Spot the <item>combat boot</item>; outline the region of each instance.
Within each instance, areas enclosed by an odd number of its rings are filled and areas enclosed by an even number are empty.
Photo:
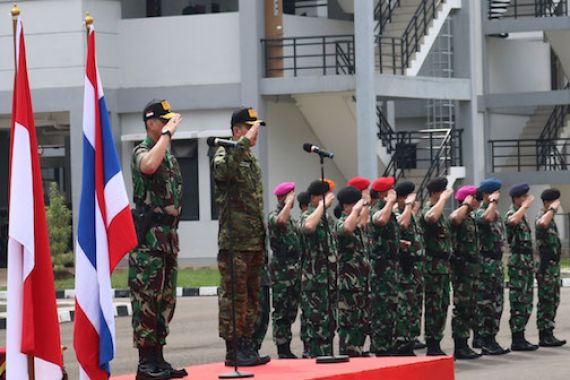
[[[243,367],[256,366],[260,364],[258,356],[254,355],[254,353],[248,349],[244,343],[244,338],[238,338],[235,349],[228,346],[228,341],[226,344],[227,349],[230,348],[230,350],[228,350],[226,355],[225,366],[241,366]],[[231,340],[229,344],[231,345]]]
[[[553,334],[553,330],[551,327],[550,329],[540,330],[539,333],[539,346],[544,347],[558,347],[562,346],[566,344],[566,340],[560,340],[556,338]]]
[[[292,353],[290,347],[290,343],[286,343],[278,345],[277,346],[277,351],[279,360],[280,359],[297,359],[297,356]]]
[[[137,369],[136,380],[168,380],[171,378],[168,372],[162,370],[158,367],[156,363],[155,352],[155,347],[145,347],[139,348],[139,361]]]
[[[473,339],[472,343],[472,347],[475,348],[481,349],[482,347],[483,338],[480,336],[476,334],[475,333]]]
[[[495,337],[485,337],[480,339],[482,339],[481,346],[483,356],[484,355],[489,355],[493,356],[506,354],[510,352],[510,351],[511,350],[502,348],[496,341]]]
[[[417,350],[426,348],[426,344],[418,339],[417,337],[414,342],[414,350]]]
[[[243,349],[247,351],[250,355],[252,355],[258,359],[258,364],[256,365],[262,365],[266,364],[271,361],[271,359],[268,355],[260,356],[258,347],[255,347],[253,340],[249,337],[243,337],[242,340],[242,345]]]
[[[467,359],[467,360],[479,358],[481,355],[474,351],[469,347],[467,342],[468,338],[457,338],[453,340],[455,344],[454,349],[454,357],[457,359]]]
[[[444,356],[448,355],[440,348],[440,343],[432,339],[428,339],[430,340],[426,340],[427,348],[426,355],[429,356]]]
[[[511,350],[514,351],[534,351],[538,349],[538,345],[531,344],[531,343],[526,340],[525,337],[524,331],[520,331],[522,332],[516,332],[512,333],[512,339]]]
[[[394,351],[394,356],[416,356],[415,352],[414,354],[414,349],[415,343],[413,342],[400,346],[400,347]]]
[[[163,371],[168,372],[171,378],[183,378],[188,376],[187,370],[183,368],[181,369],[177,369],[173,368],[171,364],[164,359],[163,350],[163,346],[159,344],[156,348],[156,358],[157,368]]]

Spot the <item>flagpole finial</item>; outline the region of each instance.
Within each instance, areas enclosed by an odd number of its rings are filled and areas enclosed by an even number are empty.
[[[14,19],[18,17],[20,15],[21,11],[17,4],[15,3],[14,3],[12,8],[11,11],[12,16]]]
[[[88,27],[92,25],[94,21],[94,20],[90,13],[86,11],[85,22],[86,27]]]

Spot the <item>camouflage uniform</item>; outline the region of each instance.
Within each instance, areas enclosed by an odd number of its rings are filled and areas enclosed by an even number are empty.
[[[420,222],[424,235],[424,239],[426,255],[426,261],[424,277],[425,289],[425,315],[424,328],[426,341],[431,340],[438,342],[442,341],[450,298],[450,268],[449,257],[452,252],[452,244],[448,218],[443,213],[436,223],[430,224],[426,222],[425,216],[434,205],[428,201],[421,214]]]
[[[540,256],[540,263],[536,275],[538,286],[537,327],[539,331],[554,329],[556,312],[560,302],[560,271],[561,243],[557,226],[554,217],[546,228],[540,228],[537,223],[535,233],[537,246]],[[545,214],[545,210],[541,210],[536,219],[536,223]]]
[[[396,327],[399,299],[399,262],[398,258],[399,242],[399,227],[396,217],[393,212],[388,222],[383,228],[370,222],[371,251],[370,260],[371,269],[370,284],[370,316],[371,352],[388,352],[393,349],[396,337]],[[380,199],[371,210],[371,222],[375,213],[384,208],[385,202]]]
[[[221,278],[221,284],[219,292],[219,335],[227,341],[233,339],[232,318],[232,296],[230,243],[233,243],[234,259],[236,278],[235,290],[236,310],[236,337],[250,338],[255,328],[259,313],[259,295],[262,271],[265,261],[265,235],[261,170],[257,159],[250,151],[250,140],[242,136],[237,142],[243,149],[226,150],[222,147],[218,148],[212,163],[216,192],[216,202],[219,209],[218,255],[217,260]]]
[[[265,264],[261,271],[261,275],[259,297],[259,311],[258,316],[252,336],[253,345],[259,350],[261,347],[266,335],[269,326],[271,302],[271,297],[270,293],[271,283],[268,265],[267,250],[264,251],[265,257]]]
[[[169,332],[169,325],[174,313],[176,300],[177,257],[179,250],[178,229],[178,217],[168,217],[166,209],[181,211],[182,187],[182,178],[180,168],[174,156],[167,150],[165,156],[156,172],[151,175],[143,174],[140,170],[141,158],[156,144],[148,135],[144,141],[134,148],[132,158],[132,172],[134,201],[137,206],[147,205],[153,214],[151,225],[143,241],[139,242],[139,246],[129,254],[129,284],[132,309],[132,322],[134,347],[141,348],[166,344],[166,338]]]
[[[331,342],[336,328],[336,322],[334,318],[337,302],[337,255],[336,244],[333,234],[333,224],[332,219],[327,213],[325,221],[321,220],[313,233],[308,234],[304,230],[305,219],[315,211],[314,207],[310,206],[301,216],[300,222],[303,233],[305,256],[302,267],[301,302],[301,322],[304,326],[301,337],[309,354],[313,357],[331,354],[332,350]],[[325,240],[326,236],[325,227],[330,232],[328,241],[329,251],[325,252]],[[329,306],[333,311],[332,320],[329,311]],[[330,283],[328,277],[330,273]]]
[[[452,331],[454,339],[460,339],[469,338],[471,330],[476,330],[477,291],[481,267],[480,260],[480,246],[477,225],[473,212],[469,212],[464,219],[459,225],[452,224],[452,232],[454,247],[454,262],[452,267],[453,301],[454,305],[452,323]]]
[[[483,216],[489,205],[486,203],[482,203],[481,207],[475,211],[475,219],[478,227],[480,246],[480,267],[479,286],[477,292],[477,323],[476,334],[482,338],[489,338],[494,337],[499,333],[500,322],[503,310],[504,298],[504,278],[502,264],[502,257],[505,241],[505,229],[502,217],[496,212],[496,219],[489,223],[485,222]]]
[[[511,315],[509,322],[510,328],[513,333],[524,331],[532,310],[533,302],[534,264],[531,229],[525,215],[522,220],[515,226],[507,225],[507,235],[511,250],[511,255],[508,266],[509,270],[509,296]],[[505,217],[505,221],[518,210],[512,205]]]
[[[338,280],[338,290],[339,294],[338,307],[338,327],[340,354],[347,354],[351,356],[362,356],[363,347],[368,330],[369,320],[368,312],[369,308],[369,277],[370,269],[368,248],[364,231],[358,226],[352,233],[347,235],[343,230],[347,216],[344,212],[336,224],[336,234],[338,242],[338,253],[339,257],[338,266],[339,275]]]
[[[298,223],[291,215],[285,225],[277,225],[277,218],[283,207],[279,207],[268,215],[268,228],[270,245],[272,250],[271,264],[273,312],[272,316],[273,332],[273,338],[276,345],[290,344],[292,338],[291,328],[296,318],[298,311],[301,287],[300,274],[301,246],[300,237],[298,233]]]

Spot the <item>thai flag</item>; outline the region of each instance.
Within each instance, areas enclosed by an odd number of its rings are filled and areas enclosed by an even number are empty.
[[[9,206],[8,275],[7,326],[7,379],[12,380],[28,379],[33,374],[37,380],[61,380],[63,362],[61,350],[59,324],[55,297],[54,282],[46,222],[41,172],[31,98],[27,73],[23,28],[21,21],[18,17],[16,32],[16,67],[13,98],[13,109],[11,129],[10,172],[9,189],[10,193]],[[29,361],[34,363],[34,373],[29,373]]]
[[[111,128],[95,57],[95,34],[91,24],[89,27],[84,100],[83,133],[83,177],[80,206],[76,250],[76,291],[74,341],[74,346],[80,367],[80,379],[108,379],[110,374],[110,364],[115,352],[115,330],[111,273],[123,256],[137,245],[137,240],[127,195],[118,158],[113,141]]]

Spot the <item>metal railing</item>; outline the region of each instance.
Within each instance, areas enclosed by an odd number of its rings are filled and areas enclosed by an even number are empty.
[[[384,28],[388,23],[392,21],[392,17],[393,13],[396,8],[400,7],[400,0],[380,0],[375,7],[374,14],[377,21],[373,32],[377,35],[381,34],[384,30]]]
[[[295,9],[295,10],[302,9],[306,9],[323,7],[327,7],[328,5],[328,0],[283,0],[283,6],[284,8],[291,7]]]
[[[515,170],[519,172],[527,170],[543,170],[547,171],[568,170],[568,163],[570,160],[570,138],[556,138],[550,139],[490,140],[491,150],[491,172],[499,171],[497,169]]]
[[[496,20],[504,18],[540,17],[551,17],[568,16],[568,4],[566,0],[488,0],[488,18],[491,20]]]
[[[539,137],[538,141],[542,141],[547,142],[552,141],[560,136],[560,133],[566,125],[566,118],[570,110],[570,105],[557,105],[553,110]],[[547,143],[537,145],[537,153],[540,166],[545,165],[552,157],[554,154],[554,158],[558,158],[558,147],[551,144],[545,144]]]
[[[355,40],[354,35],[326,35],[324,36],[308,36],[261,40],[264,49],[265,63],[265,77],[275,77],[287,75],[298,76],[302,74],[307,75],[355,74]]]
[[[436,18],[439,5],[444,1],[442,0],[421,0],[413,16],[401,37],[394,37],[378,35],[376,40],[378,55],[377,60],[380,73],[404,74],[410,63],[415,53],[419,51],[422,42],[424,37],[427,33],[432,21]]]
[[[396,145],[395,140],[391,138],[396,135],[394,130],[386,118],[380,106],[376,105],[377,122],[377,126],[379,130],[377,134],[378,138],[380,139],[383,146],[386,147],[388,154],[395,152]]]

